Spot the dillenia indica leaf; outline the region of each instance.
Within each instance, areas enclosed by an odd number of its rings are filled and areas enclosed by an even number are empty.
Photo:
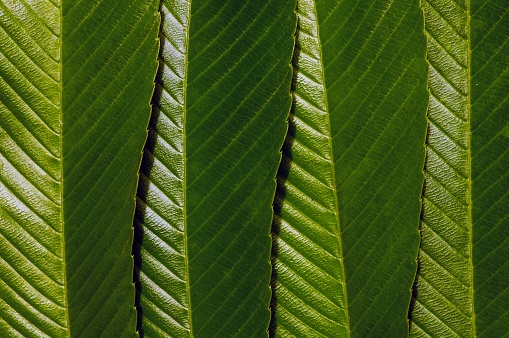
[[[415,272],[419,238],[418,232],[425,151],[427,88],[426,42],[423,30],[423,16],[418,0],[373,1],[353,0],[298,0],[299,23],[294,61],[295,88],[290,130],[283,151],[283,161],[279,172],[274,229],[273,313],[271,335],[288,337],[357,337],[380,336],[405,337],[408,331],[407,314]]]
[[[295,1],[252,0],[248,1],[175,1],[162,1],[162,19],[160,64],[152,118],[140,176],[135,224],[138,240],[135,247],[140,332],[147,336],[204,337],[212,334],[218,337],[266,336],[270,315],[270,231],[272,216],[271,207],[276,186],[275,177],[281,155],[280,150],[285,136],[290,105],[291,60],[296,22]]]
[[[428,49],[430,102],[428,111],[429,129],[421,230],[422,240],[419,271],[414,288],[414,298],[410,314],[411,321],[410,335],[420,337],[502,337],[509,333],[509,170],[509,0],[477,1],[430,0],[423,2]]]
[[[138,170],[150,113],[150,101],[157,64],[157,34],[159,25],[158,2],[153,0],[51,1],[8,1],[0,1],[0,336],[5,337],[118,337],[135,336],[136,313],[133,306],[135,291],[132,282],[132,221],[134,213]]]

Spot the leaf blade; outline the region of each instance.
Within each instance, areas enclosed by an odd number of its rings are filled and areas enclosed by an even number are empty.
[[[190,1],[173,2],[163,1],[161,5],[161,14],[162,18],[161,31],[160,65],[156,81],[156,89],[153,100],[153,109],[150,123],[148,140],[145,146],[138,190],[135,226],[136,232],[134,249],[137,274],[136,280],[137,284],[138,329],[142,335],[164,335],[191,336],[190,319],[185,239],[184,194],[184,148],[185,85],[187,74],[187,56]]]
[[[317,336],[348,335],[349,331],[346,310],[346,295],[342,293],[344,282],[344,272],[342,268],[338,270],[332,267],[341,264],[341,243],[333,236],[338,230],[337,201],[334,196],[335,185],[331,163],[331,152],[326,100],[315,6],[313,1],[299,1],[298,8],[299,24],[297,34],[296,50],[294,54],[294,92],[293,113],[290,118],[289,134],[283,147],[283,156],[278,175],[278,187],[276,196],[274,228],[275,240],[273,246],[277,256],[273,258],[273,276],[275,280],[273,302],[273,315],[272,326],[277,332],[288,331],[288,335],[302,336],[312,334]],[[294,278],[300,272],[299,279]],[[315,114],[304,114],[310,111]],[[318,279],[312,276],[317,273]]]
[[[424,7],[425,20],[428,39],[428,61],[430,65],[429,85],[431,96],[428,110],[429,128],[421,234],[422,238],[420,258],[420,269],[415,287],[418,293],[413,313],[410,334],[422,331],[432,335],[448,333],[452,335],[469,336],[473,331],[471,320],[472,299],[469,289],[471,285],[468,224],[469,224],[469,190],[468,182],[470,175],[468,164],[469,151],[468,128],[468,42],[467,11],[451,2],[435,3],[425,2]]]
[[[301,334],[310,334],[321,329],[324,336],[367,336],[371,334],[406,334],[407,328],[405,313],[409,294],[400,290],[409,290],[415,269],[415,259],[418,243],[417,223],[420,205],[419,200],[422,176],[426,91],[422,80],[426,74],[424,51],[424,37],[419,29],[422,19],[418,3],[389,2],[371,4],[353,1],[316,1],[320,47],[309,49],[320,52],[330,130],[323,123],[313,129],[323,128],[331,142],[330,161],[334,167],[328,171],[335,176],[329,194],[336,201],[337,211],[333,206],[321,211],[322,216],[328,212],[340,216],[333,239],[328,239],[328,245],[336,248],[335,259],[342,263],[330,267],[338,277],[344,272],[344,281],[337,279],[346,290],[346,298],[340,300],[341,306],[347,309],[348,317],[336,314],[335,323],[348,328],[341,330],[313,317],[312,311],[303,316],[298,310],[296,298],[305,296],[305,291],[297,295],[278,294],[278,280],[290,280],[297,286],[297,280],[306,280],[307,269],[294,264],[296,271],[276,270],[275,308],[277,313],[279,304],[293,306],[293,320],[286,313],[279,319],[276,313],[274,335]],[[312,212],[311,202],[301,203],[298,211],[293,202],[295,195],[302,199],[304,195],[315,196],[318,188],[309,186],[297,191],[293,186],[301,180],[301,162],[309,162],[306,168],[315,178],[323,175],[316,160],[311,160],[310,151],[301,151],[299,142],[306,143],[307,127],[302,127],[299,120],[296,124],[295,140],[290,136],[295,152],[286,151],[292,162],[283,166],[283,171],[289,170],[289,177],[280,176],[281,185],[279,189],[282,224],[296,222],[309,232],[315,228],[327,228],[326,221],[297,219],[294,214]],[[306,87],[311,73],[304,68],[301,76],[299,62],[308,63],[306,56],[297,55],[297,79],[295,93],[294,111],[297,118],[310,120],[316,113],[311,106],[303,107],[300,103],[301,91],[319,96]],[[295,251],[310,256],[315,249],[311,245],[305,246],[306,240],[298,239],[297,226],[293,226],[292,231],[276,234],[278,243],[293,241]],[[316,283],[325,290],[330,283],[318,277],[322,273],[314,266]],[[327,292],[340,298],[341,286]],[[278,332],[279,320],[283,322],[283,333]],[[391,225],[388,232],[380,224]],[[327,305],[321,304],[321,311],[326,311]],[[318,236],[320,241],[326,242],[325,236]],[[407,179],[399,178],[402,173],[407,174]],[[312,2],[301,1],[306,7]],[[309,43],[306,37],[300,45]]]
[[[421,271],[416,284],[417,300],[412,315],[411,333],[434,335],[446,331],[458,336],[497,336],[507,333],[507,311],[501,304],[507,300],[504,291],[508,289],[507,274],[504,263],[507,252],[505,241],[509,235],[502,225],[508,210],[503,205],[505,191],[504,184],[496,185],[497,181],[505,182],[504,170],[497,169],[507,161],[507,155],[500,149],[505,145],[504,128],[508,122],[501,112],[505,107],[504,81],[507,77],[508,60],[503,53],[507,39],[504,30],[507,23],[507,4],[468,2],[462,6],[450,1],[430,1],[425,16],[427,29],[432,30],[428,42],[428,57],[430,64],[430,88],[435,97],[443,97],[441,105],[429,105],[430,124],[429,149],[425,195],[433,203],[425,203],[423,211],[423,235],[421,257]],[[455,223],[436,217],[437,209]],[[457,115],[451,122],[450,111]],[[451,271],[445,275],[442,266]],[[487,236],[496,233],[487,243]]]
[[[509,232],[507,228],[507,216],[509,212],[507,204],[507,176],[506,165],[509,159],[507,152],[509,121],[507,114],[507,86],[509,63],[507,44],[508,39],[507,30],[509,23],[509,3],[491,1],[484,3],[475,1],[470,4],[471,78],[471,110],[470,129],[471,133],[472,207],[472,256],[474,299],[475,323],[476,334],[480,337],[487,337],[506,334],[509,329],[509,312],[507,305],[509,288],[507,262]]]
[[[182,266],[185,282],[179,287],[180,291],[166,289],[166,293],[175,299],[178,292],[191,299],[182,309],[182,318],[187,311],[187,324],[182,325],[181,334],[192,336],[213,333],[220,336],[241,335],[265,335],[269,317],[269,259],[271,204],[280,145],[284,136],[286,115],[289,109],[290,62],[295,24],[294,3],[262,1],[216,3],[204,1],[194,1],[191,8],[188,2],[163,2],[170,12],[176,12],[185,7],[190,13],[189,26],[176,35],[189,38],[177,41],[175,46],[186,54],[172,72],[185,68],[183,86],[173,97],[183,96],[182,107],[169,107],[164,91],[172,92],[166,72],[158,79],[164,94],[158,103],[169,108],[164,114],[170,116],[174,124],[182,126],[182,136],[168,129],[169,141],[182,153],[174,152],[177,172],[182,172],[182,189],[171,183],[173,191],[180,191],[175,199],[182,201],[182,212],[175,221],[182,233],[170,240],[174,247],[182,245],[183,253],[176,264]],[[152,311],[147,325],[141,320],[142,330],[160,330],[169,335],[178,333],[169,323],[172,308],[157,313]],[[164,191],[158,190],[147,183],[138,193],[143,195],[148,191],[147,198],[162,199],[159,210],[163,212],[173,204],[163,197]],[[142,279],[138,287],[142,312],[147,308],[150,288]],[[143,236],[139,266],[143,275],[143,246],[157,246],[148,236]],[[165,174],[157,168],[145,176],[157,180]],[[170,32],[178,31],[178,23],[168,20]],[[165,124],[163,117],[162,121],[153,121],[154,130]],[[163,52],[171,53],[171,46],[163,45]],[[159,275],[160,287],[167,277]],[[147,217],[140,210],[139,218]],[[156,257],[163,263],[164,255]],[[160,151],[159,157],[169,156]],[[169,268],[172,262],[166,261],[165,265]]]
[[[155,71],[156,36],[158,20],[154,1],[131,1],[129,6],[119,8],[114,1],[103,1],[99,4],[89,1],[79,3],[40,1],[27,3],[4,2],[0,5],[2,33],[5,37],[0,64],[1,107],[2,121],[0,127],[2,141],[0,173],[1,177],[0,219],[2,238],[6,250],[2,250],[2,288],[1,307],[2,327],[13,336],[106,336],[114,334],[135,335],[135,314],[129,294],[133,295],[131,246],[132,236],[130,216],[133,212],[137,170],[148,118],[148,101],[153,88],[152,75]]]

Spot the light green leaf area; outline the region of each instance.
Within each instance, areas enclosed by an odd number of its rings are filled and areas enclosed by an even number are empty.
[[[468,337],[473,335],[472,316],[470,229],[469,205],[470,201],[469,182],[470,178],[469,157],[468,69],[468,14],[466,9],[452,1],[435,0],[423,3],[428,44],[429,79],[430,101],[428,111],[429,126],[421,230],[422,241],[419,256],[419,269],[414,290],[414,303],[412,307],[410,334],[414,336],[455,336]]]
[[[287,125],[286,121],[290,107],[291,60],[296,23],[295,2],[262,0],[248,1],[192,1],[165,1],[161,8],[162,18],[160,64],[148,141],[145,150],[138,192],[135,228],[139,235],[135,248],[140,333],[145,336],[190,336],[245,337],[266,335],[270,317],[270,230],[272,215],[271,207],[276,186],[275,178]]]
[[[156,70],[158,17],[157,2],[150,0],[132,0],[124,1],[105,0],[101,1],[0,1],[0,311],[0,331],[2,337],[95,337],[134,336],[136,317],[132,279],[132,219],[134,212],[138,169],[150,112],[149,104]]]
[[[357,337],[380,336],[405,337],[408,331],[407,312],[411,296],[410,291],[415,274],[419,239],[418,231],[425,150],[427,91],[426,41],[423,31],[423,15],[418,1],[298,0],[299,24],[294,62],[294,102],[289,134],[283,149],[283,159],[278,176],[274,230],[274,289],[271,334],[275,336],[320,337]]]
[[[428,110],[429,128],[421,234],[420,267],[414,290],[414,299],[410,314],[411,320],[410,335],[425,337],[503,337],[509,332],[509,267],[506,263],[509,255],[509,232],[507,216],[509,212],[509,177],[507,169],[509,165],[509,141],[507,131],[509,127],[509,84],[509,1],[471,1],[431,0],[423,3],[428,46],[430,104]]]

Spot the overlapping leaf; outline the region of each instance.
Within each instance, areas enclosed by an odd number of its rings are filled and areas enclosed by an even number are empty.
[[[149,101],[153,88],[152,81],[156,68],[158,18],[156,2],[151,0],[105,1],[0,1],[0,321],[1,337],[134,336],[135,332],[134,290],[132,285],[131,228],[138,168],[149,116]]]
[[[470,178],[468,130],[469,126],[468,103],[468,45],[467,10],[451,1],[430,1],[423,4],[428,45],[430,105],[428,110],[429,128],[421,229],[422,242],[419,257],[420,267],[414,288],[414,299],[411,330],[411,335],[424,335],[471,336],[473,332],[472,319],[470,224],[469,206],[470,202],[469,182]]]
[[[509,179],[507,172],[509,157],[507,151],[509,144],[508,92],[509,68],[509,1],[480,1],[460,2],[445,0],[429,0],[423,4],[428,42],[430,102],[429,111],[429,129],[422,225],[422,241],[420,255],[420,268],[414,289],[414,304],[411,309],[411,336],[502,337],[509,331],[509,265],[508,195]]]
[[[274,314],[271,332],[277,336],[406,336],[408,328],[406,318],[419,240],[418,227],[426,126],[425,113],[427,104],[425,46],[422,14],[418,1],[300,1],[299,6],[298,47],[295,56],[295,77],[293,130],[287,138],[279,179],[275,225]]]
[[[427,78],[422,17],[418,1],[300,0],[298,7],[299,26],[294,61],[294,105],[278,178],[274,235],[272,324],[270,334],[282,336],[406,336],[408,327],[405,318],[415,266],[425,124],[426,79],[429,87],[428,134],[421,230],[420,266],[414,289],[409,333],[414,336],[499,337],[509,332],[508,198],[509,136],[509,0],[428,0],[423,2],[429,73]],[[134,336],[131,244],[136,174],[145,133],[156,56],[157,0],[91,1],[1,1],[0,6],[0,250],[0,330],[1,336]],[[289,105],[290,74],[288,65],[295,26],[293,1],[203,1],[167,0],[162,2],[161,50],[154,106],[139,184],[135,222],[138,327],[146,336],[264,336],[268,321],[269,227],[274,175]]]
[[[135,225],[139,236],[135,249],[137,258],[139,326],[142,333],[148,336],[265,336],[269,320],[270,240],[271,207],[275,188],[274,179],[280,157],[280,148],[284,138],[291,99],[289,94],[291,75],[290,61],[294,43],[295,21],[295,3],[291,1],[225,1],[192,1],[163,1],[160,62],[153,116],[141,174]]]

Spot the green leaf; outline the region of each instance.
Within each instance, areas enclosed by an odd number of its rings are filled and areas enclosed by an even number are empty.
[[[423,16],[418,1],[307,0],[298,0],[299,25],[294,63],[295,82],[293,113],[290,124],[290,132],[283,149],[283,161],[279,172],[274,229],[274,283],[272,336],[331,337],[406,336],[408,331],[407,314],[412,283],[415,275],[419,236],[418,232],[426,124],[425,114],[428,99],[426,85],[427,74],[425,54],[426,42],[423,32]]]
[[[153,113],[141,172],[135,225],[138,241],[135,247],[140,331],[147,336],[207,336],[213,334],[219,337],[265,336],[269,321],[270,283],[270,230],[272,215],[271,206],[276,185],[275,178],[290,105],[291,60],[296,22],[294,1],[207,1],[184,1],[163,1],[160,62]]]
[[[156,66],[158,25],[157,2],[152,0],[52,1],[16,1],[0,1],[0,311],[0,330],[2,337],[67,337],[72,336],[97,337],[134,336],[136,317],[132,279],[132,222],[135,206],[137,175],[150,112],[149,106]]]
[[[509,232],[508,228],[509,202],[508,186],[509,144],[509,90],[509,1],[474,1],[430,0],[423,3],[428,46],[430,103],[428,111],[429,129],[421,230],[420,270],[414,288],[414,300],[410,315],[412,320],[410,330],[412,336],[502,337],[509,331],[509,263]]]

